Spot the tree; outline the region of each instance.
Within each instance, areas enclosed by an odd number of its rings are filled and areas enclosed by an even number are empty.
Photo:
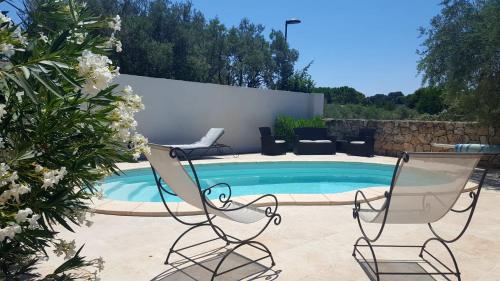
[[[366,97],[365,102],[365,104],[370,105],[374,105],[374,106],[383,108],[387,110],[393,110],[396,108],[396,104],[394,101],[394,99],[387,95],[381,94],[377,94],[372,96]]]
[[[394,104],[400,105],[405,103],[405,98],[404,94],[400,91],[395,91],[397,92],[391,92],[387,94],[388,100]]]
[[[289,79],[294,73],[294,64],[298,59],[299,55],[298,51],[294,49],[290,49],[288,45],[282,32],[280,31],[272,30],[270,36],[271,42],[270,46],[271,50],[271,54],[273,62],[271,73],[267,76],[268,84],[267,82],[269,88],[281,90],[289,90]]]
[[[499,53],[500,39],[500,0],[445,0],[440,14],[431,19],[431,26],[426,29],[422,28],[422,35],[426,37],[419,53],[421,57],[417,69],[424,74],[423,82],[433,86],[443,87],[445,94],[445,101],[451,108],[472,119],[476,119],[488,124],[500,124],[500,57]]]
[[[341,87],[319,87],[314,89],[314,92],[321,93],[325,94],[325,98],[327,103],[350,104],[358,104],[363,103],[365,99],[365,95],[353,88],[346,86]]]
[[[307,66],[300,70],[295,72],[289,79],[288,84],[288,88],[287,90],[291,91],[309,93],[313,92],[315,84],[315,83],[311,76],[308,72],[309,67],[311,66],[312,62],[307,65]]]
[[[433,87],[426,87],[416,90],[413,94],[406,96],[406,103],[409,108],[415,109],[420,113],[425,113],[433,115],[442,112],[445,108],[443,100],[443,92],[441,88]]]
[[[251,87],[259,87],[285,90],[304,89],[304,85],[312,81],[303,70],[295,70],[295,64],[298,58],[298,51],[289,48],[281,31],[272,31],[269,39],[265,38],[263,25],[253,23],[247,19],[242,19],[239,25],[228,28],[216,18],[207,21],[201,12],[195,9],[191,1],[145,0],[91,0],[89,7],[97,14],[106,15],[119,13],[123,19],[123,26],[121,39],[125,52],[112,56],[118,60],[122,73],[191,81],[204,82]]]

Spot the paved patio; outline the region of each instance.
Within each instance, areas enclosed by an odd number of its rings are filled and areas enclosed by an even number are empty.
[[[268,246],[273,253],[277,265],[271,270],[254,277],[258,280],[371,280],[360,264],[351,256],[353,243],[360,235],[358,227],[352,216],[352,206],[347,205],[341,206],[330,205],[326,206],[283,206],[278,209],[282,217],[282,223],[278,226],[271,225],[257,240]],[[167,217],[139,217],[102,215],[98,214],[93,217],[94,224],[91,228],[81,227],[76,234],[63,231],[61,235],[68,239],[75,239],[78,244],[86,244],[83,254],[88,257],[102,257],[106,260],[105,268],[101,276],[103,281],[122,280],[210,280],[210,274],[199,266],[187,266],[178,264],[178,268],[163,264],[167,251],[177,237],[188,228]],[[472,222],[467,232],[459,241],[451,245],[462,272],[462,280],[484,281],[489,280],[500,280],[500,241],[498,234],[500,230],[500,191],[498,187],[498,174],[489,178],[489,185],[482,194]],[[432,235],[426,226],[400,225],[387,225],[380,243],[400,243],[421,244]],[[378,259],[389,260],[384,266],[415,271],[427,270],[431,268],[416,263],[418,251],[393,249],[388,251],[380,251]],[[448,237],[460,230],[465,220],[453,214],[437,227],[441,233]],[[227,276],[223,275],[216,280],[236,280],[261,270],[270,263],[264,259],[260,264],[254,265]],[[255,228],[243,225],[234,225],[220,218],[220,223],[231,229],[233,235],[243,237]],[[214,237],[210,229],[200,229],[184,241],[190,243]],[[427,276],[392,276],[381,280],[446,280]],[[241,248],[240,255],[231,258],[231,262],[238,262],[256,254],[247,248]],[[59,264],[59,259],[52,257],[41,269],[46,272],[51,264]],[[449,263],[449,259],[439,247],[430,248]],[[196,253],[205,253],[218,245],[207,245]],[[201,216],[193,216],[189,219],[201,219]],[[461,204],[468,203],[466,195]],[[214,260],[206,262],[210,266]]]

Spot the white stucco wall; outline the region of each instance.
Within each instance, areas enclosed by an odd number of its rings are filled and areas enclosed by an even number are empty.
[[[225,134],[219,141],[232,146],[239,152],[260,152],[260,138],[258,127],[265,126],[272,127],[277,116],[284,115],[303,118],[307,118],[323,114],[323,94],[312,94],[247,88],[155,78],[127,75],[120,75],[115,81],[122,86],[131,85],[136,93],[142,96],[146,109],[137,113],[138,131],[147,137],[150,142],[164,144],[175,144],[190,143],[198,140],[212,127],[221,127],[225,129]]]

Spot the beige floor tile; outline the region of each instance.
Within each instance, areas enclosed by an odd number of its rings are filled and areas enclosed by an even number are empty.
[[[291,196],[295,202],[296,205],[329,205],[330,201],[325,195],[321,194],[292,194]]]

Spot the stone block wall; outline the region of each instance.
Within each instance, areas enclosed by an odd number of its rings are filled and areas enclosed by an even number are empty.
[[[443,151],[431,146],[431,143],[443,143],[447,144],[466,143],[500,144],[500,128],[482,126],[475,122],[455,122],[433,121],[390,120],[370,120],[348,119],[325,119],[326,124],[330,134],[336,135],[339,140],[348,136],[356,136],[360,128],[376,128],[375,143],[375,153],[378,155],[395,156],[401,151],[418,152]]]

